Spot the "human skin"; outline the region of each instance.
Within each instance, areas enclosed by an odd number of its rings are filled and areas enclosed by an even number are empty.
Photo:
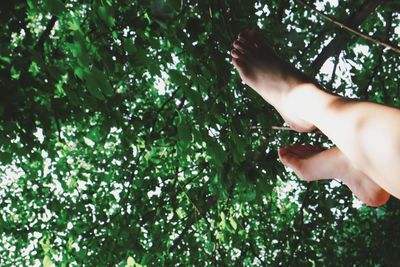
[[[332,94],[321,88],[300,72],[278,57],[270,47],[264,43],[254,29],[243,33],[233,42],[232,63],[238,71],[241,79],[269,103],[274,106],[291,128],[300,132],[308,132],[318,128],[335,143],[336,147],[322,151],[318,147],[295,145],[279,149],[279,156],[283,164],[293,169],[300,178],[309,181],[336,178],[343,181],[361,201],[371,206],[380,206],[388,201],[390,194],[400,199],[400,110],[379,104],[350,99]]]

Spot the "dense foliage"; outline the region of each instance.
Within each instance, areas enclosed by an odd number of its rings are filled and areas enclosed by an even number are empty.
[[[399,107],[399,54],[340,29],[297,1],[289,0],[254,1],[132,0],[34,0],[20,1],[2,0],[0,12],[0,162],[1,181],[0,192],[0,266],[13,266],[225,266],[397,266],[400,261],[400,204],[395,198],[379,209],[360,206],[345,186],[325,181],[306,184],[282,167],[277,157],[277,147],[294,142],[331,144],[324,136],[272,130],[272,126],[283,124],[276,112],[248,87],[244,86],[230,64],[229,51],[236,35],[242,30],[259,24],[264,35],[282,56],[317,79],[329,90]],[[394,44],[399,43],[400,6],[398,1],[346,0],[337,5],[315,1],[306,1],[332,17],[378,39]],[[322,64],[314,63],[320,56],[332,72],[320,70]],[[366,16],[363,8],[372,2],[377,4]],[[332,42],[336,44],[333,50],[323,50]]]

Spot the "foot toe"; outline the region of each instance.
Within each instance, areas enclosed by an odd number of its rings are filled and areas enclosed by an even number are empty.
[[[309,167],[306,160],[303,159],[293,151],[291,147],[286,147],[288,148],[283,148],[279,149],[278,154],[281,161],[285,166],[291,168],[302,180],[309,181],[313,180],[314,178],[310,172]]]
[[[238,40],[236,40],[235,42],[234,40],[233,47],[238,50],[242,53],[244,54],[248,53],[249,49],[250,49],[247,45],[243,43]]]
[[[247,38],[246,33],[240,33],[237,38],[237,40],[238,40],[242,41],[247,42]]]
[[[298,155],[297,155],[288,147],[283,147],[285,148],[280,148],[278,152],[279,157],[283,164],[287,166],[292,168],[296,163],[299,159]]]
[[[232,60],[233,65],[238,69],[243,70],[244,70],[246,66],[244,61],[238,58],[233,57]]]
[[[252,40],[248,38],[240,37],[239,36],[238,40],[242,45],[247,47],[248,50],[254,50],[259,48],[260,47],[259,43],[255,40]]]
[[[240,36],[243,38],[243,39],[252,44],[254,45],[252,46],[259,47],[262,43],[262,42],[257,29],[252,29],[248,30]]]
[[[254,43],[255,42],[248,38],[247,38],[243,35],[239,35],[237,39],[237,41],[238,41],[245,46],[249,48],[253,48],[255,47]]]
[[[232,49],[231,52],[231,56],[234,58],[238,59],[242,58],[243,54],[237,49]]]
[[[298,156],[302,155],[304,157],[310,156],[315,154],[324,150],[324,148],[320,146],[316,145],[312,145],[308,144],[304,145],[297,143],[290,146],[290,150],[294,153],[300,155]]]

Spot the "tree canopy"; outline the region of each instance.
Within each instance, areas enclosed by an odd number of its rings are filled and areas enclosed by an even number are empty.
[[[316,12],[317,10],[361,33],[395,47],[400,41],[400,3],[396,0],[301,1],[297,0],[246,1],[242,0],[199,1],[187,0],[32,0],[20,1],[2,0],[0,12],[0,162],[0,266],[335,266],[397,266],[400,261],[400,203],[392,198],[384,207],[372,208],[359,204],[344,185],[327,181],[304,183],[282,166],[277,157],[277,148],[294,142],[318,143],[328,147],[333,144],[321,134],[300,134],[290,131],[275,131],[272,126],[282,126],[282,120],[273,108],[242,83],[231,65],[229,53],[233,40],[240,31],[259,26],[263,35],[279,54],[332,92],[399,107],[400,59],[398,52],[339,27]]]

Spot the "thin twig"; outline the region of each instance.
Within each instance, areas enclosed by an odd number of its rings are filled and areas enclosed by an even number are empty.
[[[336,77],[336,71],[338,66],[339,60],[339,55],[335,57],[334,66],[334,67],[332,71],[331,78],[328,85],[328,88],[332,89],[333,84]]]
[[[289,127],[272,126],[272,129],[278,131],[295,131]]]
[[[360,89],[360,93],[362,93],[362,96],[360,96],[363,100],[367,101],[369,98],[368,93],[368,89],[374,80],[375,77],[380,67],[382,62],[383,48],[381,48],[378,55],[378,59],[376,64],[372,72],[368,81],[362,89]]]
[[[54,113],[54,117],[56,124],[58,134],[58,138],[60,143],[63,143],[63,139],[61,133],[62,132],[60,123],[58,118],[55,112]]]
[[[211,20],[213,19],[213,14],[211,6],[211,4],[210,0],[208,2],[209,15]]]
[[[172,94],[161,106],[157,111],[156,114],[159,114],[170,101],[172,101],[180,89],[182,87],[178,87]]]
[[[394,46],[396,45],[389,44],[383,41],[363,33],[350,27],[350,26],[344,24],[329,16],[324,14],[323,12],[319,11],[310,5],[301,0],[295,0],[295,2],[299,3],[312,10],[325,19],[339,27],[345,29],[350,32],[354,34],[367,40],[390,49],[398,53],[400,53],[400,47]]]
[[[289,127],[273,126],[272,125],[272,130],[279,131],[292,131],[297,132],[297,131]],[[312,133],[324,134],[319,130],[317,129],[311,132]]]
[[[284,22],[283,21],[283,16],[285,11],[287,7],[288,1],[286,0],[278,0],[278,4],[277,2],[278,7],[276,13],[277,21],[280,23]]]

